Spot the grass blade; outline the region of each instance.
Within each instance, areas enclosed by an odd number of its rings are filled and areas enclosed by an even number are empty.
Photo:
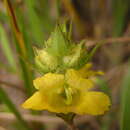
[[[14,11],[11,4],[10,0],[5,0],[5,2],[6,8],[10,17],[11,24],[12,26],[12,30],[14,31],[16,42],[16,49],[19,56],[18,59],[19,57],[19,62],[21,66],[20,66],[22,70],[22,79],[23,77],[25,87],[27,91],[27,93],[29,96],[32,95],[34,89],[33,86],[32,82],[33,76],[33,74],[29,67],[24,61],[23,59],[27,60],[28,62],[29,60],[28,61],[29,58],[27,52],[28,54],[28,52],[25,45],[24,39],[22,33],[21,33],[19,28],[17,22]]]
[[[113,3],[113,7],[114,5],[113,10],[114,8],[113,12],[114,16],[113,14],[114,18],[114,23],[113,30],[114,28],[113,32],[113,36],[120,36],[122,33],[125,26],[126,15],[129,7],[128,5],[130,4],[128,2],[130,1],[124,0],[114,0]]]
[[[42,23],[42,25],[45,36],[47,32],[48,34],[52,32],[54,30],[55,24],[54,25],[55,20],[52,18],[51,14],[50,2],[47,0],[39,0],[39,3],[37,3],[37,15],[39,16]],[[56,8],[57,10],[57,3],[58,5],[57,1],[53,1],[51,4],[53,4],[53,8]],[[55,16],[57,20],[58,14],[58,13],[57,11],[55,15]]]
[[[108,85],[108,84],[105,79],[99,78],[96,80],[96,84],[98,85],[100,90],[108,95],[109,95],[110,99],[111,97],[110,89]],[[103,119],[101,124],[101,128],[99,129],[104,130],[109,130],[110,129],[110,125],[115,115],[113,113],[109,112],[107,116],[105,116],[107,117]]]
[[[16,71],[16,65],[13,55],[12,51],[10,47],[8,39],[5,31],[1,24],[0,25],[0,39],[3,51],[8,61],[10,66],[12,67],[9,67],[13,69],[12,70]]]
[[[29,23],[31,28],[30,28],[33,35],[33,37],[36,43],[40,45],[43,45],[44,38],[43,27],[42,29],[43,26],[40,20],[40,19],[37,14],[35,9],[36,7],[35,8],[36,3],[35,0],[26,0],[25,2],[27,6],[28,12],[27,11],[29,18]]]
[[[26,49],[27,50],[27,54],[29,58],[28,59],[32,64],[34,56],[33,47],[33,41],[32,37],[29,36],[29,32],[27,30],[28,27],[27,26],[25,23],[25,18],[22,12],[23,11],[19,9],[21,8],[16,8],[15,12],[16,10],[17,20],[19,24],[19,28],[21,29],[21,32],[23,35],[24,40]]]
[[[23,37],[19,29],[15,15],[11,4],[10,1],[11,0],[4,0],[6,8],[10,17],[11,25],[12,23],[12,28],[15,34],[17,40],[19,44],[20,49],[21,47],[21,52],[24,57],[26,57],[26,50]]]
[[[96,81],[97,85],[99,86],[100,90],[110,96],[110,88],[109,88],[107,83],[104,79],[98,78]]]
[[[9,65],[5,64],[1,61],[0,62],[0,69],[3,69],[8,72],[14,74],[15,73],[13,69],[12,71],[12,69]],[[16,70],[16,72],[17,72],[17,71]]]
[[[19,112],[15,106],[9,98],[8,96],[2,88],[0,85],[0,100],[4,103],[6,104],[4,105],[8,105],[7,106],[10,110],[16,117],[20,123],[23,127],[24,130],[31,130],[26,123]]]
[[[121,130],[130,130],[130,123],[129,125],[130,117],[130,100],[129,102],[130,98],[130,68],[129,68],[127,73],[125,77],[124,78],[122,87],[122,91],[120,92],[122,92],[121,99]]]

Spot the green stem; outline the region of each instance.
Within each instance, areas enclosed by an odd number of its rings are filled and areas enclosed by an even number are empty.
[[[74,119],[76,115],[74,113],[70,113],[66,114],[60,113],[61,114],[56,114],[56,115],[65,121],[68,125],[70,129],[71,130],[77,130],[79,129],[75,126],[74,121]]]

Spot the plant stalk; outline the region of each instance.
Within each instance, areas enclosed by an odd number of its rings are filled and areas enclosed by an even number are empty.
[[[76,124],[73,123],[69,124],[70,130],[80,130],[74,125]]]

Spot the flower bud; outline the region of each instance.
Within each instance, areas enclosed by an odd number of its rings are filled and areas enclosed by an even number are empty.
[[[47,51],[43,50],[38,50],[37,53],[38,53],[36,57],[35,58],[35,62],[38,68],[43,72],[47,72],[56,70],[57,64],[58,66],[57,58],[49,54]]]
[[[63,58],[63,62],[65,66],[69,67],[73,67],[77,65],[79,60],[80,60],[83,49],[82,51],[82,44],[77,44],[79,45],[75,45],[75,47],[71,50],[70,55],[64,56]]]

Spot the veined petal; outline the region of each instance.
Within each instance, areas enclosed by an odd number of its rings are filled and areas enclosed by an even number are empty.
[[[42,110],[48,108],[48,106],[44,101],[42,96],[39,92],[35,92],[33,95],[22,104],[22,107],[26,109],[40,110]]]
[[[63,85],[64,83],[64,75],[60,74],[48,73],[43,76],[34,80],[33,83],[36,89],[50,89],[50,87],[59,87]]]
[[[83,78],[80,76],[79,76],[77,71],[73,69],[69,69],[66,73],[65,78],[67,83],[73,88],[81,89],[84,90],[88,90],[94,87],[94,85],[92,81],[93,80]]]
[[[87,92],[83,94],[82,95],[81,100],[80,98],[80,103],[77,107],[76,112],[78,114],[82,114],[80,115],[84,114],[97,115],[105,114],[103,113],[107,111],[108,111],[111,104],[110,101],[109,97],[105,94],[101,92],[97,92],[91,91],[92,92]]]

